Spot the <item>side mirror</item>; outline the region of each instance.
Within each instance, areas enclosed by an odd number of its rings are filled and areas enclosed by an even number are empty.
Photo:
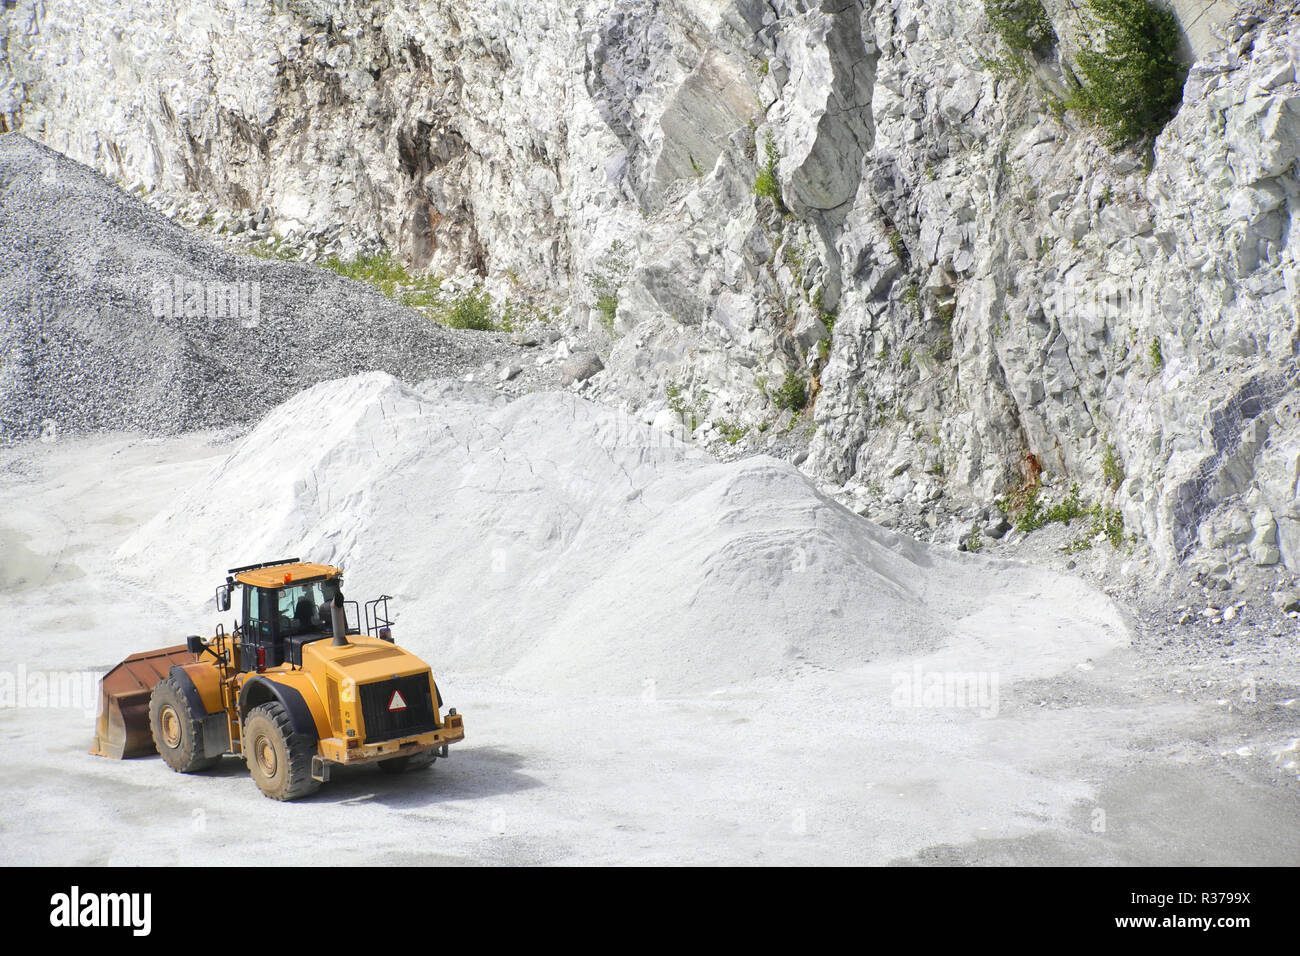
[[[216,602],[218,611],[224,612],[229,610],[231,605],[231,589],[229,585],[216,588]]]

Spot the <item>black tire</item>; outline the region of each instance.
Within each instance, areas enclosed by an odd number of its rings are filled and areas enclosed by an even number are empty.
[[[272,701],[253,708],[246,715],[243,726],[243,747],[249,769],[254,781],[266,796],[281,801],[294,800],[315,792],[321,784],[311,777],[311,762],[316,753],[316,741],[310,735],[294,733],[287,713],[280,703]]]
[[[430,767],[437,759],[435,751],[426,751],[422,753],[406,756],[391,758],[379,762],[378,767],[384,773],[397,774],[421,770]]]
[[[193,713],[188,700],[176,681],[169,677],[159,682],[152,691],[149,710],[150,727],[156,749],[170,768],[178,772],[191,773],[209,769],[219,761],[220,757],[206,757],[200,719]]]

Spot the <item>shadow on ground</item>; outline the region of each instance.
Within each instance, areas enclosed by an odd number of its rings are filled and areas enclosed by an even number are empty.
[[[525,761],[521,755],[499,747],[466,747],[456,749],[451,758],[437,760],[431,767],[402,774],[386,774],[374,766],[332,767],[330,781],[315,794],[298,801],[341,804],[374,803],[395,809],[406,809],[453,801],[492,798],[542,786],[540,782],[524,773]],[[241,762],[239,768],[247,773]]]

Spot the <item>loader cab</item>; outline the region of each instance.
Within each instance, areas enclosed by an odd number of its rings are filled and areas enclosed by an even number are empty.
[[[227,580],[225,602],[228,609],[233,589],[239,588],[240,635],[238,667],[242,672],[257,671],[282,665],[301,666],[303,646],[332,636],[330,608],[342,582],[341,572],[334,567],[290,561],[232,569]],[[359,634],[356,602],[345,602],[345,629],[348,634]],[[218,590],[218,606],[222,607],[222,589]]]

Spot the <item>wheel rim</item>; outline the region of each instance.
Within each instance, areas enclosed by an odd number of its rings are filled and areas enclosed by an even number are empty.
[[[267,736],[261,734],[256,740],[254,749],[256,761],[261,772],[268,778],[275,775],[278,765],[278,757],[273,745]]]
[[[172,706],[165,706],[161,712],[161,732],[164,745],[170,749],[175,749],[180,745],[181,737],[181,725],[179,717]]]

